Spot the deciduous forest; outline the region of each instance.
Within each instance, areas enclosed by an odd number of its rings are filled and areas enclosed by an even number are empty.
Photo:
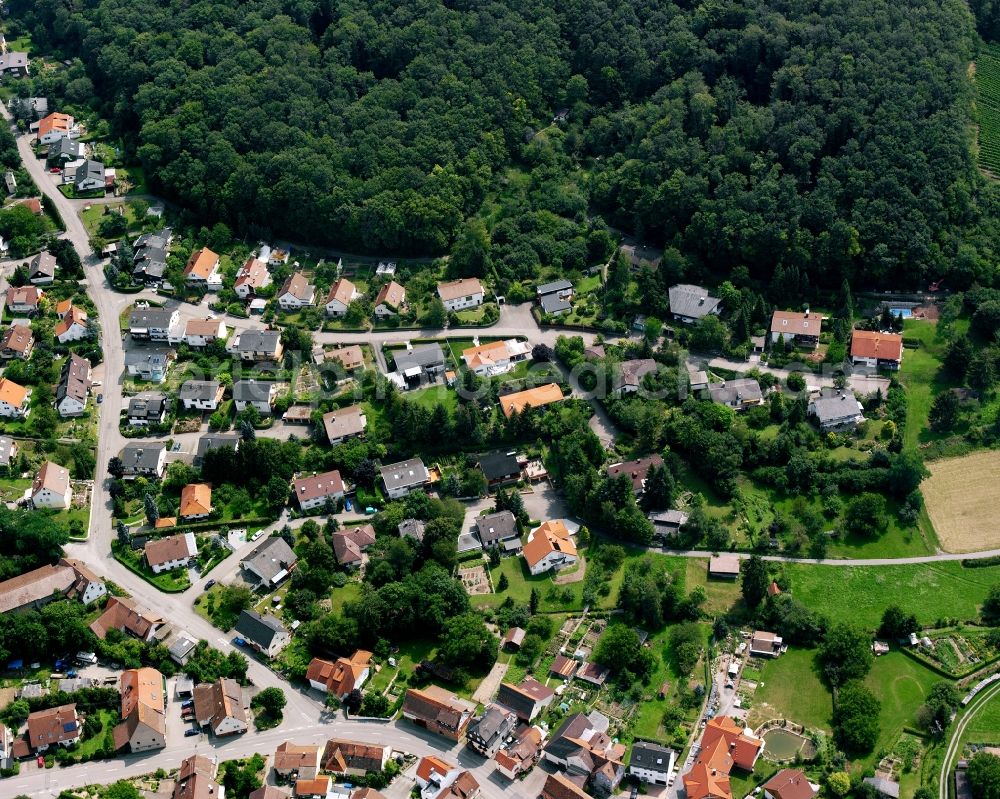
[[[51,76],[50,92],[79,104],[95,103],[147,170],[152,190],[178,202],[197,220],[221,221],[247,236],[270,234],[357,250],[436,255],[470,247],[470,239],[489,247],[500,279],[518,279],[539,266],[574,263],[594,255],[605,223],[666,247],[665,278],[746,270],[765,282],[778,270],[801,289],[855,285],[912,288],[943,277],[954,290],[994,281],[997,195],[974,165],[969,67],[978,40],[969,7],[959,0],[874,0],[861,6],[844,0],[752,0],[694,3],[683,0],[405,0],[201,0],[93,0],[71,6],[59,0],[13,0],[9,6],[40,47],[79,64]],[[995,27],[993,9],[979,3],[985,32]]]

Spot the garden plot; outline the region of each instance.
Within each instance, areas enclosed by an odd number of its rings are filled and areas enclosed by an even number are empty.
[[[470,595],[487,594],[491,593],[492,589],[490,585],[488,574],[484,566],[475,566],[475,567],[459,569],[458,576],[462,583],[466,591]]]
[[[945,671],[957,676],[962,675],[974,670],[999,655],[997,650],[989,644],[985,630],[954,629],[950,630],[936,631],[931,637],[931,647],[923,647],[920,651],[923,656]]]

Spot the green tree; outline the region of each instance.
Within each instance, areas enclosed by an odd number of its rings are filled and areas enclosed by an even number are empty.
[[[467,612],[446,620],[442,632],[438,651],[439,655],[446,663],[458,667],[469,667],[488,668],[496,659],[499,642],[486,626],[482,616],[475,612]]]
[[[283,708],[287,705],[287,700],[283,690],[274,686],[264,689],[253,698],[254,706],[273,718],[280,718]]]
[[[968,763],[967,775],[972,794],[975,799],[1000,799],[1000,757],[986,752],[977,752]]]
[[[844,525],[848,532],[854,535],[867,538],[875,538],[884,533],[888,525],[887,507],[885,498],[881,495],[870,492],[866,492],[854,498],[848,503],[844,516]]]
[[[838,771],[830,774],[827,778],[827,787],[831,794],[836,797],[843,797],[847,795],[851,787],[850,777],[846,772]]]
[[[850,755],[862,755],[872,751],[878,739],[879,729],[879,716],[881,705],[877,697],[860,682],[853,681],[845,684],[837,691],[832,721],[834,730],[834,738],[840,748]]]
[[[142,799],[142,796],[135,786],[130,782],[125,780],[119,780],[106,787],[102,793],[103,799]]]
[[[983,620],[986,624],[1000,626],[1000,583],[991,586],[984,601],[981,609],[981,613]]]
[[[741,592],[746,606],[751,609],[755,608],[765,599],[770,581],[770,577],[765,563],[759,556],[753,555],[743,561],[741,567]]]
[[[870,636],[861,629],[845,622],[840,622],[830,627],[825,636],[821,645],[818,660],[824,676],[832,686],[842,685],[851,680],[860,680],[867,674],[871,667],[873,659]]]
[[[878,635],[893,641],[907,638],[911,633],[919,631],[920,627],[915,615],[905,613],[898,605],[890,605],[884,610],[878,631]]]
[[[949,432],[956,426],[959,416],[959,400],[957,395],[949,389],[945,389],[936,395],[932,404],[928,418],[932,429],[937,432]]]
[[[602,635],[596,648],[594,657],[597,662],[605,666],[618,676],[627,673],[641,677],[645,676],[652,667],[652,661],[648,651],[641,647],[638,635],[629,626],[622,624],[615,624],[609,626]]]

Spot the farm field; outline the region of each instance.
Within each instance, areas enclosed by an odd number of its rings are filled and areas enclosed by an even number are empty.
[[[992,44],[985,44],[975,62],[975,79],[977,95],[976,114],[979,127],[978,148],[979,163],[982,168],[995,175],[1000,175],[1000,47]]]
[[[933,524],[943,549],[950,552],[971,552],[1000,546],[1000,534],[995,525],[996,486],[1000,480],[1000,451],[987,450],[960,457],[934,461],[927,465],[931,475],[921,486],[929,516]]]
[[[764,664],[758,686],[753,696],[753,704],[748,718],[750,725],[755,728],[760,724],[774,718],[786,718],[810,729],[830,731],[830,721],[832,714],[832,697],[828,689],[821,682],[815,667],[816,649],[791,648],[779,657]]]

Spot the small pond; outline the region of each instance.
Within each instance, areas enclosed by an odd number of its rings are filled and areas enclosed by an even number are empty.
[[[797,734],[782,728],[776,728],[763,733],[763,739],[765,743],[764,754],[769,760],[780,761],[793,759],[807,743],[811,746],[811,741]]]

